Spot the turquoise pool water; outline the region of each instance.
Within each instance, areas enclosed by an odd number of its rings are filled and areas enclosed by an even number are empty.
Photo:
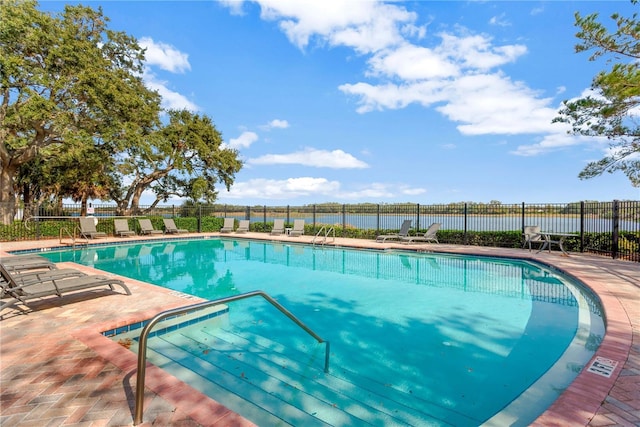
[[[232,239],[203,239],[100,247],[43,254],[54,261],[72,261],[212,300],[259,289],[271,295],[331,344],[331,373],[322,372],[325,349],[264,301],[257,299],[230,303],[227,312],[213,321],[200,322],[150,341],[150,360],[260,425],[365,425],[527,425],[547,408],[587,363],[605,334],[601,310],[590,293],[557,272],[529,262],[494,258],[326,248]]]

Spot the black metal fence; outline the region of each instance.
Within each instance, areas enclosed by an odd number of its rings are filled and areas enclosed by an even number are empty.
[[[593,253],[640,262],[640,201],[613,201],[609,202],[580,202],[564,204],[491,204],[457,203],[436,205],[406,204],[320,204],[300,206],[244,206],[223,204],[209,205],[191,204],[149,207],[142,207],[145,217],[151,218],[157,228],[162,228],[162,217],[174,217],[179,227],[194,232],[218,231],[225,217],[250,220],[252,231],[270,231],[274,218],[284,219],[289,226],[295,219],[305,219],[305,233],[314,234],[322,227],[333,227],[337,236],[361,238],[370,238],[398,230],[403,220],[411,218],[414,231],[423,231],[435,221],[442,224],[438,237],[441,243],[509,247],[522,246],[522,231],[526,225],[539,225],[544,231],[576,234],[565,241],[565,247],[572,251]],[[57,238],[63,223],[68,228],[74,225],[69,223],[81,215],[81,206],[73,204],[50,208],[27,209],[28,215],[21,216],[10,226],[0,226],[0,241]],[[89,213],[100,219],[99,230],[113,234],[113,218],[117,216],[115,205],[92,205]],[[136,227],[135,217],[128,217],[132,228]]]

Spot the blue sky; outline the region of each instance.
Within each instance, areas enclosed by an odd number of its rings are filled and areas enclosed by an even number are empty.
[[[596,73],[608,67],[605,61],[589,62],[587,53],[575,54],[574,13],[598,12],[605,23],[614,11],[629,16],[640,9],[627,1],[416,1],[412,2],[263,0],[255,1],[96,1],[83,4],[101,8],[111,21],[108,27],[134,35],[147,50],[145,79],[148,86],[159,91],[167,108],[186,108],[210,116],[229,147],[237,148],[245,164],[229,193],[221,185],[218,202],[236,204],[296,205],[327,202],[350,203],[408,203],[433,204],[457,202],[551,203],[587,200],[640,199],[640,193],[621,172],[583,181],[576,176],[588,162],[602,158],[609,146],[606,140],[568,136],[564,125],[551,123],[563,101],[584,95]],[[61,11],[63,2],[42,2],[42,10]]]

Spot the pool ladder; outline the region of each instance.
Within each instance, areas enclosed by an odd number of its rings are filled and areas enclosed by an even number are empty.
[[[144,387],[145,387],[147,340],[152,328],[158,323],[168,317],[185,314],[191,311],[207,308],[212,306],[257,296],[261,296],[305,331],[320,343],[325,343],[325,361],[324,372],[329,373],[330,342],[323,339],[283,306],[270,296],[263,291],[257,290],[251,292],[199,303],[162,312],[153,317],[144,327],[139,337],[137,371],[136,388],[134,422],[134,426],[141,424],[143,420]]]
[[[322,226],[320,229],[313,238],[311,243],[314,245],[316,244],[316,239],[318,239],[322,236],[322,240],[321,244],[324,245],[327,241],[327,239],[331,233],[332,235],[332,242],[335,242],[335,231],[334,227],[327,228],[327,226]],[[322,235],[323,233],[324,231],[324,235]]]
[[[71,245],[75,250],[77,237],[76,232],[81,230],[77,226],[73,229],[73,233],[72,233],[65,227],[61,227],[59,231],[59,242],[61,245],[66,243],[62,241],[64,236],[65,238],[65,235],[71,239]],[[82,241],[84,245],[84,246],[88,246],[89,243],[87,238]]]

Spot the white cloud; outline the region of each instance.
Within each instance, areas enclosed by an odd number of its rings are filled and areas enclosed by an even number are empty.
[[[461,133],[467,135],[500,134],[520,134],[557,132],[558,127],[550,122],[557,114],[557,108],[551,107],[552,98],[540,98],[538,93],[533,91],[525,85],[519,82],[514,82],[500,73],[465,76],[455,81],[446,90],[447,104],[436,108],[440,112],[454,122],[463,123],[457,127]]]
[[[399,196],[414,196],[426,193],[425,189],[399,185],[380,183],[373,183],[366,186],[351,190],[343,190],[339,181],[331,181],[325,178],[299,177],[279,180],[271,179],[253,179],[243,182],[236,182],[229,192],[220,192],[220,199],[260,199],[283,200],[298,197],[308,197],[315,198],[327,196],[334,200],[366,200],[386,198],[395,198]]]
[[[317,0],[256,0],[261,8],[261,17],[266,20],[279,21],[279,26],[293,44],[304,50],[312,38],[317,37],[320,42],[335,46],[344,46],[352,48],[360,53],[370,53],[403,41],[405,35],[424,36],[424,29],[414,25],[417,15],[398,5],[372,1]]]
[[[440,36],[443,42],[437,48],[441,55],[454,61],[462,67],[474,70],[488,70],[514,61],[527,52],[526,46],[517,44],[513,45],[493,46],[491,38],[483,35],[465,35],[461,36],[453,34],[441,33]]]
[[[188,60],[188,55],[167,44],[155,42],[150,37],[143,37],[138,41],[140,46],[146,49],[145,58],[145,67],[142,78],[149,89],[157,91],[162,98],[161,106],[166,109],[184,109],[192,111],[198,111],[199,107],[185,96],[169,88],[168,83],[169,82],[159,79],[152,67],[158,67],[164,70],[174,73],[183,73],[191,69]]]
[[[151,70],[147,68],[143,75],[143,79],[147,87],[158,92],[162,98],[161,104],[164,109],[174,109],[178,110],[185,109],[191,111],[198,111],[199,107],[184,96],[168,88],[166,81],[159,80],[155,74]]]
[[[370,69],[367,75],[372,76],[385,76],[396,77],[406,80],[414,80],[452,77],[459,74],[459,67],[440,54],[431,49],[410,44],[406,44],[395,49],[385,50],[380,52],[375,55],[368,61]]]
[[[577,145],[591,144],[597,147],[602,148],[606,151],[605,147],[607,146],[608,140],[605,138],[598,138],[573,135],[569,135],[565,133],[551,133],[553,134],[544,135],[538,143],[527,145],[521,145],[510,153],[519,156],[534,156],[560,150]]]
[[[276,129],[274,128],[281,129],[285,129],[289,127],[290,126],[287,120],[275,119],[273,120],[272,120],[268,123],[265,125],[259,127],[262,129],[267,130]]]
[[[232,15],[244,15],[244,12],[243,7],[244,1],[242,0],[217,0],[217,2],[230,9]]]
[[[492,25],[500,26],[504,27],[511,26],[511,23],[506,19],[506,15],[507,14],[503,13],[497,16],[493,16],[491,19],[490,17],[489,23]]]
[[[583,138],[575,136],[568,135],[565,133],[556,133],[543,136],[541,140],[534,144],[518,146],[516,150],[510,152],[512,154],[522,156],[536,156],[542,154],[567,148],[568,147],[577,145],[585,141]]]
[[[248,148],[255,142],[259,139],[258,135],[256,133],[248,131],[244,131],[239,137],[230,139],[228,145],[229,148],[235,149]]]
[[[146,63],[153,66],[158,66],[162,69],[174,73],[183,73],[191,69],[188,59],[188,54],[183,53],[171,45],[160,42],[155,42],[151,37],[143,37],[138,42],[141,47],[146,49],[145,55]]]
[[[526,45],[515,43],[497,44],[490,35],[474,33],[468,29],[461,27],[439,33],[440,42],[428,45],[423,42],[427,25],[419,25],[417,14],[409,11],[399,2],[329,0],[320,2],[312,0],[254,0],[261,8],[261,18],[276,22],[292,43],[304,50],[313,40],[320,45],[347,47],[362,55],[367,55],[367,69],[363,71],[363,77],[371,79],[341,84],[338,89],[356,100],[356,111],[360,113],[404,108],[412,104],[418,104],[426,108],[434,108],[449,120],[458,124],[457,130],[463,135],[538,135],[538,141],[530,145],[522,145],[511,153],[517,155],[536,155],[584,142],[579,138],[567,137],[565,126],[550,123],[559,113],[552,98],[531,88],[524,82],[514,80],[499,68],[518,60],[529,52]],[[265,156],[248,161],[254,164],[298,164],[323,167],[367,167],[364,163],[339,150],[333,152],[307,150],[297,153]],[[502,13],[491,18],[490,24],[498,26],[512,25]],[[542,13],[541,9],[532,9],[531,14]],[[565,89],[559,88],[556,96]]]
[[[246,164],[259,165],[294,164],[307,166],[340,169],[344,169],[365,168],[369,167],[366,163],[339,149],[331,151],[308,148],[302,151],[286,154],[270,154],[248,160]]]
[[[255,198],[256,199],[287,199],[297,197],[320,195],[330,195],[339,190],[340,186],[339,182],[335,181],[330,181],[324,178],[300,177],[281,180],[269,179],[253,179],[248,181],[235,183],[229,192],[220,192],[220,198],[243,199]]]

